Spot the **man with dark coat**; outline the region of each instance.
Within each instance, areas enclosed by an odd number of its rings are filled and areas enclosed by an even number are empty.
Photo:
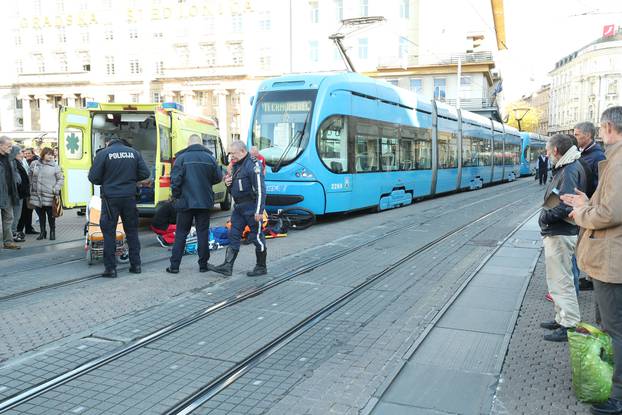
[[[543,151],[538,158],[538,172],[539,184],[541,185],[546,184],[548,175],[549,162],[549,158]]]
[[[541,323],[541,327],[553,331],[544,336],[544,340],[562,342],[567,340],[567,330],[576,326],[580,319],[580,312],[572,272],[572,256],[574,255],[578,232],[578,227],[568,216],[573,209],[560,200],[560,194],[573,193],[576,188],[582,191],[587,187],[588,176],[579,160],[581,154],[573,143],[573,137],[566,134],[556,134],[549,139],[547,146],[547,152],[553,166],[553,178],[545,191],[543,208],[540,214],[539,222],[544,247],[547,285],[555,307],[555,320]]]
[[[140,244],[138,237],[138,213],[136,205],[136,194],[137,182],[150,178],[150,172],[140,153],[136,150],[123,144],[119,139],[107,138],[107,147],[98,152],[88,175],[89,181],[94,184],[101,186],[100,191],[102,206],[100,225],[104,238],[104,262],[105,270],[102,276],[112,278],[117,277],[115,253],[116,249],[116,229],[119,216],[121,217],[126,235],[129,251],[130,267],[129,271],[136,274],[141,273]]]
[[[5,136],[0,136],[0,214],[2,217],[2,231],[3,247],[6,249],[20,249],[19,245],[13,242],[12,226],[13,218],[13,206],[17,203],[18,195],[15,177],[16,171],[10,156],[12,145],[11,140]]]
[[[188,138],[188,147],[177,154],[171,174],[171,191],[177,213],[175,238],[170,261],[170,266],[165,269],[170,273],[178,273],[187,237],[194,219],[196,224],[199,272],[205,272],[214,268],[208,263],[210,255],[209,244],[210,211],[214,203],[214,194],[211,186],[222,181],[222,172],[213,155],[203,144],[200,136],[193,134]]]

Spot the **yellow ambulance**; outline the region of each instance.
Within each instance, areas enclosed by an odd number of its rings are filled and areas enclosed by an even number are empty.
[[[227,160],[215,121],[206,118],[190,116],[184,113],[181,105],[176,103],[147,104],[96,103],[90,101],[85,109],[63,107],[59,108],[59,163],[65,178],[64,184],[61,194],[65,208],[85,207],[93,194],[98,194],[99,189],[88,181],[88,173],[97,151],[104,148],[106,139],[112,137],[125,140],[134,148],[140,152],[151,172],[150,181],[140,184],[137,193],[139,214],[145,217],[153,214],[157,202],[170,198],[170,175],[175,154],[187,147],[188,137],[193,134],[201,135],[204,144],[213,154],[220,166],[227,166]],[[231,206],[231,198],[223,182],[213,186],[216,203],[220,204],[221,210],[229,210]]]

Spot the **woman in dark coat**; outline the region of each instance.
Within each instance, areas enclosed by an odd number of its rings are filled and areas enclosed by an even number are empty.
[[[13,146],[11,154],[15,167],[16,173],[14,177],[16,182],[18,198],[17,204],[14,204],[14,218],[12,228],[13,238],[14,242],[25,242],[25,233],[18,231],[18,218],[20,218],[24,203],[27,204],[27,200],[30,193],[30,184],[27,170],[24,166],[23,155],[21,148],[18,146]]]

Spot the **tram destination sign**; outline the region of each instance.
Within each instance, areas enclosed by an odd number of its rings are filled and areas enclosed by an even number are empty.
[[[261,105],[262,111],[265,113],[272,113],[295,112],[306,112],[310,111],[311,107],[311,101],[288,101],[286,102],[262,102]]]

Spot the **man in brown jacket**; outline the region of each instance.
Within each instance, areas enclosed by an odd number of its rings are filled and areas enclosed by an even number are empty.
[[[622,190],[619,185],[622,181],[622,105],[606,109],[601,116],[600,132],[606,147],[606,160],[599,162],[599,184],[591,199],[581,192],[574,195],[563,195],[562,200],[574,209],[570,215],[581,228],[577,251],[577,257],[580,268],[593,278],[595,300],[600,310],[603,328],[612,336],[614,351],[614,362],[613,385],[610,399],[602,404],[593,405],[590,410],[594,414],[622,414]]]

